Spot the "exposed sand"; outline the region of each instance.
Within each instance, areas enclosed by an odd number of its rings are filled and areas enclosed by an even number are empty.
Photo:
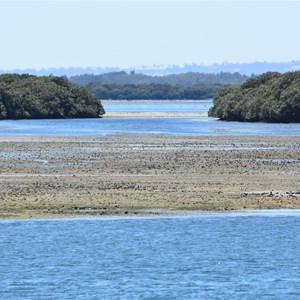
[[[203,137],[141,134],[117,134],[97,137],[0,137],[0,218],[52,217],[67,216],[128,214],[132,215],[157,213],[160,209],[173,210],[226,210],[284,208],[300,208],[300,137]]]
[[[108,112],[102,117],[115,118],[122,118],[135,117],[133,118],[140,117],[147,117],[147,118],[151,117],[155,118],[160,117],[166,118],[167,117],[207,117],[209,113],[180,113],[160,112]]]

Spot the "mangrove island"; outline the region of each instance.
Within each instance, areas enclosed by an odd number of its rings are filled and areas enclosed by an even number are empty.
[[[284,123],[296,123],[300,122],[300,71],[295,72],[289,72],[282,74],[275,72],[269,72],[256,77],[251,78],[239,86],[222,89],[214,98],[214,104],[209,112],[209,116],[220,118],[221,120],[236,121]]]
[[[94,95],[90,93],[83,87],[68,81],[65,77],[49,76],[43,76],[39,77],[26,74],[4,74],[0,76],[0,119],[32,119],[55,118],[95,118],[104,114],[105,112],[99,99]]]

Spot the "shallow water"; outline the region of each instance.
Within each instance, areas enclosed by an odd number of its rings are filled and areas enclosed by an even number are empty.
[[[192,118],[179,117],[177,118],[114,118],[92,119],[71,119],[49,120],[29,120],[7,121],[0,121],[0,127],[3,125],[10,127],[5,129],[0,129],[0,135],[5,136],[93,136],[124,132],[135,133],[151,133],[174,134],[199,135],[226,136],[300,136],[300,124],[276,124],[254,123],[225,122],[217,121],[217,119],[204,117]]]
[[[0,299],[164,299],[300,299],[300,271],[300,212],[296,211],[212,213],[177,216],[147,217],[128,218],[122,217],[49,220],[12,220],[0,221]]]
[[[85,135],[92,136],[123,132],[138,133],[152,133],[175,134],[200,135],[225,136],[231,135],[236,136],[249,136],[253,135],[264,136],[300,136],[300,124],[279,124],[228,122],[222,122],[215,118],[201,117],[181,117],[161,118],[139,117],[137,118],[113,118],[91,119],[73,119],[51,120],[34,120],[0,121],[0,135],[5,136],[11,135],[18,136],[26,135],[33,136],[80,136]],[[212,104],[211,100],[204,100],[200,101],[167,101],[162,103],[162,101],[131,101],[104,101],[104,106],[108,113],[117,111],[130,112],[206,112]]]

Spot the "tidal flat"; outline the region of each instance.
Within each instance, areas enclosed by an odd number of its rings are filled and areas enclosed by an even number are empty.
[[[137,215],[158,214],[162,211],[172,211],[181,210],[228,211],[232,210],[300,208],[300,137],[286,136],[197,136],[154,134],[119,133],[99,136],[65,137],[39,136],[18,137],[8,136],[0,136],[0,218],[36,218],[74,216],[115,215]]]

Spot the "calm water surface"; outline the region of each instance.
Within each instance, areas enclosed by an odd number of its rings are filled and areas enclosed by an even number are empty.
[[[57,220],[14,220],[0,221],[0,299],[194,299],[300,299],[300,211],[261,212],[200,214],[189,216],[117,218],[65,219]]]
[[[227,122],[223,122],[219,121],[215,118],[201,117],[196,118],[186,117],[177,117],[175,118],[114,118],[92,119],[74,119],[52,120],[29,120],[7,121],[0,121],[0,135],[5,135],[60,136],[100,135],[113,133],[124,132],[179,134],[198,135],[211,135],[215,136],[222,135],[264,135],[268,136],[275,135],[287,135],[300,136],[300,124],[278,124]],[[126,112],[197,112],[206,112],[212,104],[211,100],[205,100],[201,101],[167,101],[163,103],[160,101],[139,102],[135,101],[117,101],[103,102],[106,111],[111,112],[121,111]]]
[[[148,101],[150,100],[145,101],[141,100],[137,101],[101,101],[107,112],[171,112],[178,113],[176,112],[185,113],[193,113],[197,112],[202,113],[207,112],[212,106],[212,99],[207,100],[189,101],[170,101],[166,100],[160,101],[159,100],[153,101]]]

